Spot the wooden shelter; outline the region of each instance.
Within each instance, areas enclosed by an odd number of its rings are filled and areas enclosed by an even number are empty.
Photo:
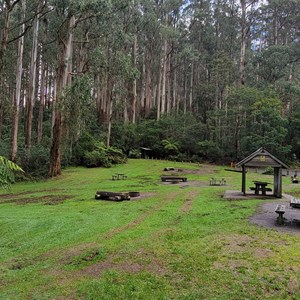
[[[236,164],[237,166],[242,168],[242,191],[245,196],[246,194],[246,176],[247,168],[263,168],[272,167],[274,170],[274,181],[273,183],[274,187],[273,192],[273,196],[280,198],[282,197],[282,169],[288,169],[288,166],[281,161],[266,150],[262,147],[256,151]]]
[[[141,151],[141,158],[148,159],[151,157],[152,149],[143,147],[140,147]]]

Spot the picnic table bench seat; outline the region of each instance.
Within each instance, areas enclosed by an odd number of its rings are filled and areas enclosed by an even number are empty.
[[[270,188],[265,188],[265,192],[266,191],[272,192],[272,189]],[[257,187],[250,187],[250,190],[254,190],[255,192],[256,188]],[[260,192],[262,189],[263,188],[259,188]]]
[[[290,205],[291,207],[296,208],[300,208],[300,199],[293,198],[292,200],[291,198]]]
[[[173,176],[161,176],[162,183],[163,182],[171,181],[171,182],[175,181],[179,181],[186,182],[187,181],[187,177]]]
[[[278,219],[277,219],[279,224],[283,224],[284,222],[284,218],[283,216],[285,212],[286,206],[281,204],[278,204],[276,207],[275,211],[278,215]]]

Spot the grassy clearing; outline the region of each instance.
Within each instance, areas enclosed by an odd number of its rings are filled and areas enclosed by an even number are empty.
[[[159,177],[163,169],[169,162],[150,160],[130,160],[128,164],[108,169],[69,168],[64,171],[63,176],[42,182],[16,184],[11,195],[0,195],[0,299],[299,299],[300,264],[299,259],[300,236],[258,227],[249,223],[248,218],[254,214],[261,200],[227,201],[221,197],[225,189],[240,189],[241,174],[226,171],[221,166],[215,166],[172,163],[175,168],[182,168],[188,178],[187,187],[180,184],[162,184]],[[95,190],[138,191],[145,197],[136,200],[119,202],[99,201],[94,200]],[[226,178],[227,186],[208,187],[210,177]],[[289,178],[284,178],[285,192],[299,193],[289,182]],[[126,173],[128,180],[111,181],[113,173]],[[248,173],[247,180],[252,180],[258,176],[271,180],[269,176]]]

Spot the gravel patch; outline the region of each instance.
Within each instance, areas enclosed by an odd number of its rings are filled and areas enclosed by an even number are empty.
[[[258,210],[257,214],[256,214],[250,218],[250,222],[263,227],[267,228],[271,228],[279,231],[286,232],[294,233],[300,235],[300,208],[293,208],[289,206],[291,196],[285,194],[282,200],[269,201],[261,204]],[[283,225],[279,225],[277,221],[278,214],[274,212],[278,204],[286,205],[286,211],[284,215],[285,221]]]

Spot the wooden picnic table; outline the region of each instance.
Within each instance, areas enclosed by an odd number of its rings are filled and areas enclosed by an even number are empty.
[[[125,179],[128,177],[124,174],[122,173],[118,173],[114,175],[112,175],[112,180],[116,180]]]
[[[219,186],[226,185],[226,181],[225,178],[220,179],[222,180],[217,180],[216,178],[212,177],[210,181],[210,185],[213,186]]]
[[[272,191],[272,189],[268,188],[267,189],[268,182],[258,181],[253,181],[253,182],[255,185],[255,187],[251,187],[250,189],[255,191],[255,195],[259,195],[260,190],[262,195],[266,195],[266,191]]]

